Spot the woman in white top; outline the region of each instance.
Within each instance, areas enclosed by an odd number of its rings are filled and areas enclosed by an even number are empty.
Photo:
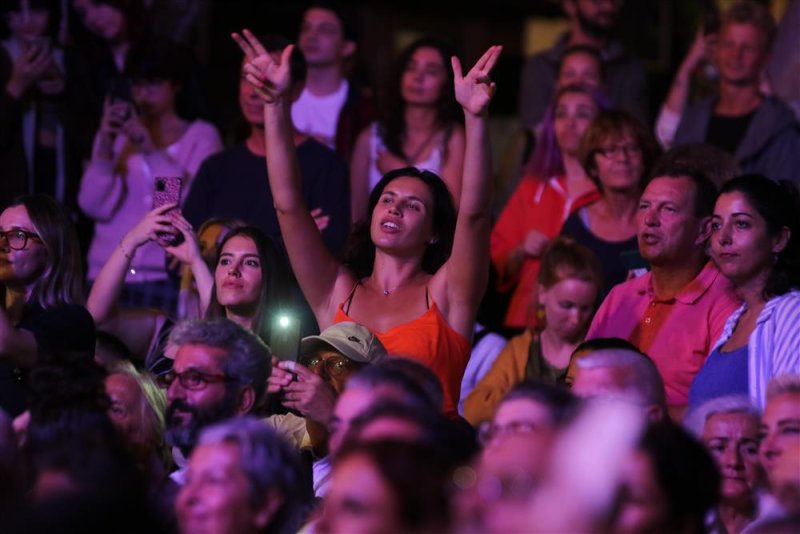
[[[358,222],[366,216],[368,195],[384,174],[392,170],[411,166],[431,171],[441,176],[458,204],[460,194],[464,152],[464,134],[460,118],[461,110],[454,97],[453,77],[449,67],[449,58],[454,55],[448,46],[436,39],[424,38],[409,45],[398,58],[394,73],[386,89],[381,120],[365,128],[358,137],[351,162],[351,202],[353,222]]]
[[[182,67],[186,64],[178,48],[165,42],[149,44],[130,51],[126,70],[127,78],[131,80],[130,99],[121,91],[106,101],[103,118],[95,142],[92,159],[83,176],[79,196],[81,210],[95,220],[95,233],[89,252],[89,279],[94,280],[123,237],[152,209],[155,177],[176,176],[182,178],[182,194],[184,198],[201,163],[209,156],[222,148],[220,137],[213,125],[199,120],[189,122],[176,113],[176,100],[185,79]],[[168,282],[164,250],[153,241],[137,250],[126,278],[126,291],[123,295],[123,302],[140,306],[162,306],[174,310],[178,289]]]

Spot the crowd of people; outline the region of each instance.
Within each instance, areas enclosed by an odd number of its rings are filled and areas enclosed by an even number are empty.
[[[204,116],[203,76],[189,49],[196,9],[174,10],[147,0],[7,0],[2,7],[0,62],[0,460],[0,530],[7,532],[355,533],[498,533],[557,532],[771,533],[800,532],[800,121],[768,82],[767,67],[779,31],[768,9],[754,0],[738,0],[697,34],[652,124],[644,67],[616,38],[621,1],[562,0],[568,32],[523,65],[518,121],[526,141],[500,212],[494,213],[490,107],[497,87],[491,76],[504,51],[496,44],[468,64],[439,35],[419,38],[400,51],[387,86],[374,91],[348,76],[359,45],[349,9],[333,1],[309,2],[299,27],[283,36],[234,31],[231,43],[242,51],[238,83],[243,138],[231,145]],[[702,75],[709,96],[694,100],[693,79]],[[788,2],[786,21],[800,5]]]

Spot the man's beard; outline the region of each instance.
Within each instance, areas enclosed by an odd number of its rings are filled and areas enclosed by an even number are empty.
[[[182,399],[176,399],[168,406],[165,414],[166,424],[166,438],[169,444],[179,449],[187,459],[202,430],[216,423],[233,417],[235,409],[237,392],[233,390],[226,390],[226,394],[219,404],[206,408],[200,408],[190,405]],[[175,421],[175,413],[178,410],[192,415],[187,425],[180,425],[180,419]]]
[[[581,12],[580,8],[577,8],[577,18],[582,30],[586,33],[598,39],[607,39],[612,36],[616,22],[617,16],[613,15],[610,24],[600,24],[588,18]]]

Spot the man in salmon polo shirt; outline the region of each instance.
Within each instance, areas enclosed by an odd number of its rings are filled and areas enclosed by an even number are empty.
[[[664,380],[670,416],[679,421],[688,402],[688,393],[692,380],[702,366],[715,340],[720,336],[726,320],[739,304],[728,283],[706,255],[706,242],[710,234],[710,222],[717,190],[701,162],[671,159],[668,153],[656,167],[652,179],[642,195],[637,216],[638,245],[641,255],[651,265],[651,271],[644,275],[615,286],[600,307],[590,327],[587,338],[618,337],[628,340],[653,359]]]

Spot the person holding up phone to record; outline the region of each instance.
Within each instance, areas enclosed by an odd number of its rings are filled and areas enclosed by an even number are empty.
[[[167,42],[154,41],[131,49],[127,57],[126,80],[115,83],[106,99],[103,117],[95,140],[92,158],[83,175],[78,199],[81,209],[95,221],[95,232],[88,256],[88,278],[92,283],[97,278],[103,265],[120,245],[124,237],[145,215],[162,202],[174,203],[178,207],[186,195],[196,172],[204,159],[222,148],[220,136],[213,126],[201,120],[189,121],[179,115],[176,109],[176,102],[186,79],[186,59],[179,48]],[[144,243],[134,251],[125,251],[131,256],[120,301],[123,306],[154,307],[171,312],[176,308],[178,284],[167,277],[165,251],[160,245],[177,244],[164,241],[170,235],[179,235],[178,230],[170,226],[157,240]]]

